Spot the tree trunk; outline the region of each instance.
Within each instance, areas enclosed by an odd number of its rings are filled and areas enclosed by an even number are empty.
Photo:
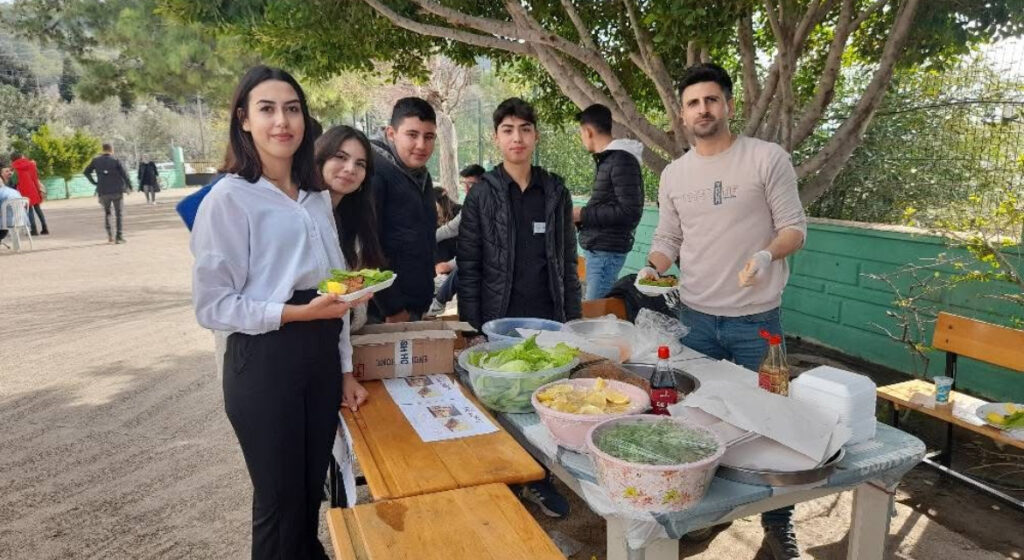
[[[452,200],[458,200],[458,144],[457,135],[452,118],[446,112],[438,110],[436,114],[437,118],[437,125],[438,141],[440,145],[439,166],[439,180],[441,185]]]

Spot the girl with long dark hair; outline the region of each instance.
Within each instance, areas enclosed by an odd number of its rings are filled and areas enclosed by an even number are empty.
[[[228,174],[207,194],[196,216],[190,245],[194,256],[193,297],[198,323],[207,328],[229,332],[223,367],[223,387],[226,413],[239,441],[253,486],[252,558],[328,558],[317,536],[320,500],[341,404],[355,408],[366,398],[366,392],[352,376],[348,313],[351,307],[362,302],[344,303],[332,295],[317,296],[316,285],[334,268],[346,268],[332,217],[330,197],[321,190],[313,159],[317,125],[310,115],[302,88],[286,71],[257,65],[242,77],[232,100],[228,150],[222,172]]]
[[[369,185],[369,179],[373,174],[372,153],[369,141],[363,133],[352,127],[341,125],[329,129],[316,141],[314,161],[325,186],[330,192],[342,251],[347,263],[354,269],[363,268],[386,268],[386,262],[379,239],[376,211]],[[366,323],[366,306],[359,306],[353,309],[351,324],[353,332],[357,331]]]

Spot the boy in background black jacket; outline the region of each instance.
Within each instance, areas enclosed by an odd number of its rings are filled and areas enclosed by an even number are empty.
[[[594,104],[577,114],[576,119],[580,124],[580,135],[585,148],[592,153],[597,166],[594,186],[588,203],[583,207],[574,209],[574,219],[580,230],[580,244],[587,262],[586,299],[604,298],[616,280],[634,241],[634,232],[642,217],[644,198],[641,168],[642,142],[626,139],[613,139],[611,111],[604,105]]]

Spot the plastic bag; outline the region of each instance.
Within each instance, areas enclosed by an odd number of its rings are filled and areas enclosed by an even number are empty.
[[[635,322],[637,329],[637,335],[634,344],[633,353],[630,361],[637,363],[656,363],[658,346],[669,346],[670,358],[681,354],[686,347],[679,341],[690,332],[690,328],[683,324],[677,319],[649,309],[642,309],[638,312]]]

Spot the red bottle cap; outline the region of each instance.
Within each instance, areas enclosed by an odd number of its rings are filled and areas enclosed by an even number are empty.
[[[666,346],[660,346],[658,349],[658,359],[668,359],[669,357],[669,348]]]

